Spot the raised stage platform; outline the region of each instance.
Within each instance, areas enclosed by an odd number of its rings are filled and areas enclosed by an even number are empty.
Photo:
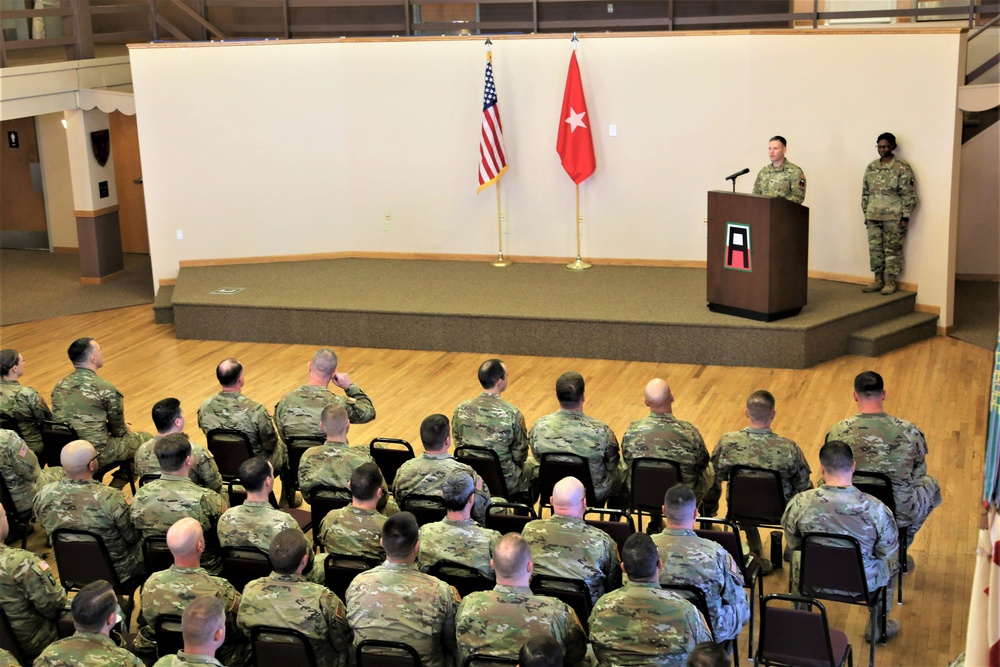
[[[769,324],[708,311],[704,269],[619,266],[597,266],[585,271],[571,271],[561,265],[520,263],[497,269],[485,262],[372,259],[327,260],[182,268],[172,293],[173,318],[178,338],[453,351],[762,367],[803,368],[850,353],[872,356],[935,334],[937,315],[914,312],[916,293],[902,292],[889,296],[862,294],[858,285],[810,279],[807,303],[800,315]]]

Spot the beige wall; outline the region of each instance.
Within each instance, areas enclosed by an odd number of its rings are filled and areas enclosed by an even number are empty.
[[[484,56],[480,39],[438,41],[279,43],[190,46],[140,45],[130,50],[155,280],[176,277],[180,260],[343,251],[490,253],[496,252],[496,199],[492,190],[476,195]],[[749,192],[755,172],[765,164],[767,137],[780,132],[789,139],[789,159],[803,167],[809,182],[805,204],[811,208],[810,271],[862,277],[868,273],[866,238],[860,208],[860,183],[864,166],[875,157],[876,134],[889,129],[900,139],[900,153],[916,170],[921,200],[907,244],[907,265],[901,279],[919,284],[919,302],[941,308],[943,325],[950,324],[953,251],[948,242],[956,232],[958,175],[956,94],[964,37],[957,31],[868,35],[826,30],[818,33],[614,36],[580,39],[579,55],[596,144],[598,172],[581,186],[584,257],[704,261],[706,190],[728,188],[723,176],[749,166],[737,189]],[[509,255],[569,257],[575,253],[573,184],[562,170],[554,148],[570,46],[568,39],[553,37],[494,38],[494,61],[511,169],[501,182]],[[874,62],[899,62],[888,91],[885,76],[860,76]],[[921,103],[898,106],[895,89]],[[392,211],[389,231],[382,231],[385,210]]]
[[[996,279],[1000,274],[1000,198],[998,187],[1000,176],[1000,124],[995,124],[965,144],[962,150],[962,178],[959,211],[957,261],[956,272],[962,276]]]
[[[48,218],[50,245],[54,248],[77,248],[78,244],[72,185],[66,129],[62,125],[64,114],[60,112],[37,116],[37,122]]]

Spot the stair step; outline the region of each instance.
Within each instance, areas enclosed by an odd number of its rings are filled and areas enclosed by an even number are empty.
[[[876,357],[887,352],[936,335],[939,316],[932,313],[915,312],[858,330],[851,335],[849,343],[849,353],[858,356]]]
[[[161,285],[154,299],[153,305],[154,315],[154,322],[157,324],[174,324],[174,315],[172,305],[172,296],[174,289],[174,285]]]

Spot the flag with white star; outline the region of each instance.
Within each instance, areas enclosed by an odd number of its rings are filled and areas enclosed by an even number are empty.
[[[587,179],[596,169],[596,161],[591,130],[591,121],[588,112],[575,51],[570,61],[561,113],[556,150],[560,156],[563,167],[572,180],[578,184]]]

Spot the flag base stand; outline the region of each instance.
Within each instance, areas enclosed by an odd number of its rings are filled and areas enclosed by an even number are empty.
[[[504,258],[502,252],[500,252],[495,260],[491,262],[491,266],[501,268],[509,266],[513,263],[511,260]]]
[[[578,256],[575,261],[571,263],[566,265],[566,268],[573,270],[583,270],[591,268],[593,266],[590,264],[585,262]]]

